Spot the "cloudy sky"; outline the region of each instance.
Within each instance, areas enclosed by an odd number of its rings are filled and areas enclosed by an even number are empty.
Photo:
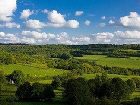
[[[0,43],[16,43],[39,44],[92,44],[96,43],[109,44],[140,44],[140,0],[0,0]]]

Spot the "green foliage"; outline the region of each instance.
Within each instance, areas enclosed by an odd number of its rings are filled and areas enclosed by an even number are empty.
[[[52,82],[51,85],[54,89],[58,89],[56,88],[61,87],[62,83],[62,78],[58,76],[57,76],[55,77],[54,78]]]
[[[55,94],[52,86],[50,85],[45,85],[38,83],[33,83],[32,85],[28,82],[26,82],[22,85],[21,85],[17,88],[16,95],[20,101],[45,101],[43,100],[48,101],[52,101],[52,98],[56,97],[55,96]]]
[[[51,85],[47,85],[44,87],[43,96],[45,99],[45,100],[49,101],[53,101],[52,100],[55,96],[55,94],[52,86]]]
[[[83,55],[82,51],[72,51],[71,54],[75,57],[83,57]]]
[[[126,82],[119,78],[113,78],[111,81],[111,89],[112,95],[111,93],[111,98],[118,100],[120,100],[127,97],[127,96],[129,92],[127,88],[127,86]]]
[[[92,104],[93,100],[94,101],[91,97],[89,89],[86,81],[82,78],[77,78],[79,79],[72,79],[68,80],[64,88],[65,88],[64,93],[64,98],[66,101],[68,105],[87,105]]]
[[[43,99],[43,95],[44,87],[42,84],[38,83],[34,83],[32,86],[32,92],[31,90],[32,95],[30,96],[32,96],[32,100],[37,101],[41,101],[39,100]]]
[[[131,94],[135,89],[135,83],[137,88],[140,88],[140,83],[139,79],[127,80],[126,82],[120,79],[113,77],[120,77],[126,80],[127,78],[137,77],[133,75],[140,75],[139,57],[140,55],[140,45],[108,45],[104,44],[100,45],[96,44],[94,45],[0,45],[0,69],[5,71],[5,74],[11,74],[7,77],[10,77],[15,82],[18,87],[16,95],[19,95],[19,100],[33,100],[33,101],[37,100],[39,101],[50,100],[54,98],[54,94],[53,89],[61,86],[65,87],[65,91],[73,93],[67,93],[67,98],[73,99],[73,104],[76,105],[96,104],[111,105],[115,104],[115,100],[120,100]],[[65,72],[67,74],[66,79],[58,78],[54,78],[52,84],[48,86],[37,83],[33,83],[33,85],[27,83],[23,84],[24,79],[24,75],[18,71],[11,73],[14,70],[21,70],[24,74],[28,75],[28,80],[35,81],[33,80],[40,81],[44,81],[48,83],[48,77],[49,79],[49,84],[52,80],[53,76],[61,75]],[[98,76],[94,79],[87,81],[82,79],[78,79],[66,80],[69,78],[76,78],[80,76],[84,73],[91,78],[94,74],[89,73],[102,73],[104,72],[110,73],[110,78],[105,74]],[[0,78],[1,84],[3,84],[5,80],[4,73]],[[53,69],[55,68],[64,69],[64,70]],[[71,57],[81,57],[76,59]],[[96,53],[98,55],[92,55]],[[82,56],[86,54],[88,56]],[[70,71],[64,71],[68,69]],[[116,74],[122,74],[120,75],[114,75]],[[65,83],[61,83],[65,81]],[[72,87],[70,88],[66,86]]]
[[[118,101],[111,99],[104,98],[102,99],[97,99],[95,103],[95,105],[120,105],[118,102]]]
[[[89,73],[87,74],[92,73],[93,73],[92,69],[93,71],[93,66],[87,63],[83,63],[83,66],[82,64],[84,71],[84,73]]]
[[[6,81],[6,77],[4,75],[4,71],[0,71],[0,84],[4,84],[8,81]]]
[[[133,93],[136,89],[136,85],[134,81],[135,80],[129,79],[126,81],[128,87],[128,91],[131,93]]]
[[[59,58],[66,60],[71,58],[72,56],[70,54],[66,53],[62,53],[60,56],[59,54]]]
[[[18,86],[24,83],[25,79],[25,77],[22,71],[18,70],[13,71],[9,76],[8,74],[7,78],[10,80],[11,80]]]
[[[131,94],[132,92],[131,93],[129,89],[133,89],[131,90],[134,91],[133,88],[133,86],[131,87],[124,81],[122,79],[118,78],[109,79],[106,74],[102,74],[101,76],[98,75],[94,78],[96,79],[92,79],[88,81],[88,85],[90,89],[90,93],[91,92],[93,97],[95,97],[99,99],[107,98],[108,99],[112,99],[120,101],[120,100],[125,98]]]
[[[31,94],[32,96],[31,90],[32,92],[32,87],[30,83],[29,82],[25,82],[25,83],[21,85],[17,88],[16,95],[17,96],[19,100],[24,101],[30,101],[31,99]]]
[[[0,64],[8,64],[6,65],[11,64],[16,62],[14,58],[14,56],[12,56],[12,54],[5,52],[0,52]]]
[[[132,78],[132,79],[135,83],[136,84],[136,88],[140,88],[140,79],[136,78]]]

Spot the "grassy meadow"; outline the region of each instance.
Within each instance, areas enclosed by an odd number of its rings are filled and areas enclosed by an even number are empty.
[[[77,59],[92,60],[93,60],[97,63],[96,64],[105,66],[114,67],[131,68],[139,69],[140,67],[140,58],[138,57],[123,58],[118,58],[108,57],[105,55],[85,55],[82,57],[77,57]]]
[[[29,75],[28,74],[32,77],[51,77],[51,79],[39,80],[34,82],[38,82],[44,84],[51,84],[52,80],[52,77],[65,74],[69,72],[67,70],[51,68],[47,68],[47,67],[43,65],[39,66],[36,64],[28,65],[30,64],[25,65],[21,64],[10,64],[8,65],[0,65],[0,70],[3,70],[5,74],[6,75],[11,73],[15,70],[21,70],[25,75]],[[77,57],[77,59],[94,60],[98,65],[102,65],[107,66],[105,65],[112,67],[117,66],[115,67],[130,68],[140,68],[140,58],[136,57],[124,58],[111,58],[104,55],[84,55],[84,57]],[[5,86],[3,91],[1,95],[7,97],[12,96],[14,97],[16,89],[16,87],[12,85],[10,86]],[[52,103],[47,103],[47,105],[64,105],[60,102],[62,98],[62,90],[58,90],[60,89],[56,90],[55,89],[56,98],[53,100],[56,100]],[[108,77],[111,78],[118,77],[123,79],[124,80],[130,79],[133,78],[139,78],[140,80],[140,76],[130,75],[126,76],[128,75],[109,74],[108,73]],[[46,103],[42,102],[14,102],[13,105],[46,105]],[[100,73],[96,74],[83,74],[82,77],[88,80],[91,79],[95,78],[96,75],[100,75]],[[130,99],[137,98],[135,97],[140,97],[140,90],[137,89],[130,97]],[[32,81],[31,83],[33,83]]]
[[[8,65],[0,65],[0,70],[3,70],[5,74],[9,74],[13,72],[15,70],[21,70],[26,76],[28,74],[32,77],[51,77],[64,74],[65,73],[67,73],[67,71],[65,70],[50,68],[45,68],[28,65],[16,64],[10,64]]]

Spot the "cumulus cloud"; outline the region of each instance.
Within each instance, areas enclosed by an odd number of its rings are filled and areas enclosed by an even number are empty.
[[[22,31],[21,33],[17,34],[13,35],[15,34],[7,34],[3,32],[0,32],[0,43],[19,43],[34,44],[50,44],[48,43],[52,44],[50,43],[61,44],[66,44],[70,45],[75,44],[85,44],[90,43],[91,40],[90,37],[86,36],[72,36],[65,32],[62,32],[58,34],[47,33],[45,32],[29,31]]]
[[[47,23],[48,28],[49,26],[52,27],[58,27],[56,28],[61,27],[74,28],[78,28],[79,26],[79,22],[76,20],[67,20],[66,22],[64,15],[63,15],[59,13],[55,10],[48,12],[48,20],[51,21]]]
[[[82,11],[76,11],[75,14],[75,16],[80,16],[84,14],[84,12]]]
[[[0,43],[14,43],[18,41],[17,37],[16,36],[16,35],[8,33],[0,32]]]
[[[112,39],[114,36],[114,34],[109,32],[101,32],[103,33],[99,33],[93,34],[92,39],[93,43],[110,43]]]
[[[67,27],[74,28],[78,28],[79,26],[79,22],[75,20],[68,20],[66,24]]]
[[[26,21],[26,26],[29,28],[36,29],[40,29],[46,27],[46,24],[42,22],[38,21],[40,20],[35,20],[29,19],[31,20]]]
[[[101,43],[112,44],[140,44],[140,31],[116,31],[112,33],[108,32],[99,33],[93,34],[92,39],[93,42],[91,43],[98,43],[103,44]]]
[[[13,14],[15,11],[17,7],[16,2],[18,0],[0,0],[0,21],[11,21],[12,19]]]
[[[3,24],[0,24],[0,28],[20,28],[20,25],[14,22],[7,22]]]
[[[65,20],[65,16],[59,13],[55,10],[51,11],[45,10],[43,12],[47,14],[48,14],[48,22],[41,22],[38,20],[31,20],[33,19],[28,20],[25,22],[26,26],[26,27],[34,29],[38,29],[50,27],[61,28],[63,27],[68,28],[78,28],[79,26],[79,22],[76,20]]]
[[[112,25],[113,24],[115,24],[115,21],[111,20],[108,22],[108,23]]]
[[[62,15],[55,10],[52,11],[48,13],[48,18],[50,21],[51,22],[57,24],[64,24],[66,22],[64,18],[64,15]]]
[[[45,8],[42,12],[46,14],[50,11],[46,9]]]
[[[85,25],[89,26],[91,23],[91,21],[87,20],[85,21]]]
[[[107,18],[104,16],[102,16],[101,19],[104,20]]]
[[[34,12],[29,10],[30,9],[25,9],[27,10],[23,10],[21,13],[21,14],[20,18],[23,19],[28,19],[30,15],[31,16]]]
[[[136,12],[130,12],[130,15],[129,16],[125,16],[120,18],[120,23],[125,27],[136,28],[140,28],[140,23],[139,25],[140,21],[140,15]]]
[[[23,31],[20,33],[16,34],[12,34],[8,33],[0,32],[0,43],[19,43],[36,44],[68,44],[72,45],[73,44],[92,44],[90,43],[97,44],[140,44],[140,31],[117,31],[110,33],[112,32],[106,32],[96,33],[89,35],[77,35],[73,36],[68,34],[69,33],[64,32],[57,34],[48,33],[44,32],[30,31]]]
[[[140,31],[127,31],[121,32],[123,31],[119,31],[115,32],[115,35],[120,38],[127,39],[140,39]]]
[[[36,31],[22,31],[21,35],[25,36],[29,38],[40,39],[47,39],[54,38],[56,36],[53,34],[49,34],[51,33],[47,34],[44,32],[41,33]]]
[[[68,33],[64,32],[61,33],[56,35],[56,39],[55,37],[54,41],[55,39],[58,44],[66,44],[70,45],[77,44],[89,44],[90,42],[90,37],[86,36],[73,36],[71,37]]]

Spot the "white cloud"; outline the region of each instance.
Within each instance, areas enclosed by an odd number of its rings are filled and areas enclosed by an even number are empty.
[[[85,25],[89,26],[91,23],[89,20],[86,20],[85,23]]]
[[[90,43],[90,39],[91,41],[90,37],[86,36],[72,36],[72,37],[69,35],[67,34],[69,33],[63,32],[61,33],[55,36],[57,37],[53,40],[56,40],[57,43],[62,44],[67,44],[69,45],[76,44],[74,45],[79,44],[86,44]]]
[[[140,31],[116,31],[112,33],[108,32],[99,33],[93,34],[92,39],[91,37],[92,43],[96,43],[103,44],[103,43],[110,44],[140,44]]]
[[[115,32],[115,35],[120,38],[127,39],[140,39],[140,31],[127,31],[121,32],[123,31],[119,31]]]
[[[139,25],[140,21],[140,15],[136,12],[130,12],[130,15],[129,16],[125,16],[120,18],[120,23],[125,27],[138,28],[140,28],[140,23]]]
[[[111,24],[115,24],[115,21],[111,20],[107,23]]]
[[[62,33],[56,35],[56,39],[55,37],[54,41],[55,39],[57,43],[62,44],[72,44],[72,42],[70,40],[69,36],[66,32],[62,32]]]
[[[0,32],[0,43],[20,43],[37,44],[46,44],[50,43],[57,44],[89,44],[93,43],[94,44],[140,44],[140,31],[117,31],[110,33],[112,32],[107,32],[97,33],[89,35],[78,35],[72,36],[74,35],[69,35],[68,33],[64,32],[57,34],[48,33],[44,32],[30,31],[21,31],[23,32],[14,35],[14,34],[7,33],[7,34],[3,32]]]
[[[32,31],[22,31],[21,35],[25,36],[29,38],[40,39],[50,39],[55,37],[55,35],[53,34],[48,33],[50,34],[48,34],[44,32],[40,33],[42,32]]]
[[[20,28],[20,25],[14,22],[7,22],[3,24],[0,24],[0,28]]]
[[[29,10],[30,9],[25,9],[27,10],[23,10],[20,17],[22,19],[28,19],[30,15],[31,16],[34,12]]]
[[[36,44],[36,40],[33,38],[22,37],[20,40],[21,43],[32,44]]]
[[[109,32],[101,32],[103,33],[99,33],[93,34],[93,40],[92,38],[93,42],[94,43],[110,43],[112,39],[114,36],[114,34]]]
[[[107,18],[104,16],[102,16],[101,19],[104,20]]]
[[[70,20],[66,21],[64,17],[65,16],[59,13],[55,10],[54,10],[50,12],[48,12],[48,20],[51,21],[47,23],[47,26],[50,27],[54,27],[58,28],[62,27],[73,28],[78,28],[79,26],[79,22],[76,20]]]
[[[106,25],[106,23],[99,23],[100,28],[101,27],[105,27]]]
[[[76,11],[75,14],[75,16],[80,16],[84,14],[84,12],[82,11]]]
[[[76,20],[68,20],[66,24],[67,27],[72,28],[78,28],[79,26],[79,22]]]
[[[15,11],[17,7],[16,2],[18,0],[0,0],[0,21],[11,21],[12,19],[13,14]]]
[[[4,32],[0,32],[0,37],[4,37],[5,35],[5,33]]]
[[[58,24],[65,24],[66,20],[65,22],[64,16],[59,13],[55,10],[54,10],[48,13],[48,19],[49,19],[51,23]]]
[[[84,43],[89,43],[91,39],[90,37],[85,36],[82,36],[78,37],[72,37],[72,40],[77,43],[79,43],[79,42],[83,44]]]
[[[0,32],[0,43],[16,43],[18,41],[18,37],[17,39],[16,35],[8,33]]]
[[[46,14],[50,11],[46,9],[45,8],[42,12]]]
[[[40,29],[46,27],[46,24],[42,22],[41,22],[38,20],[31,20],[33,19],[26,21],[26,26],[29,28],[36,29]]]

